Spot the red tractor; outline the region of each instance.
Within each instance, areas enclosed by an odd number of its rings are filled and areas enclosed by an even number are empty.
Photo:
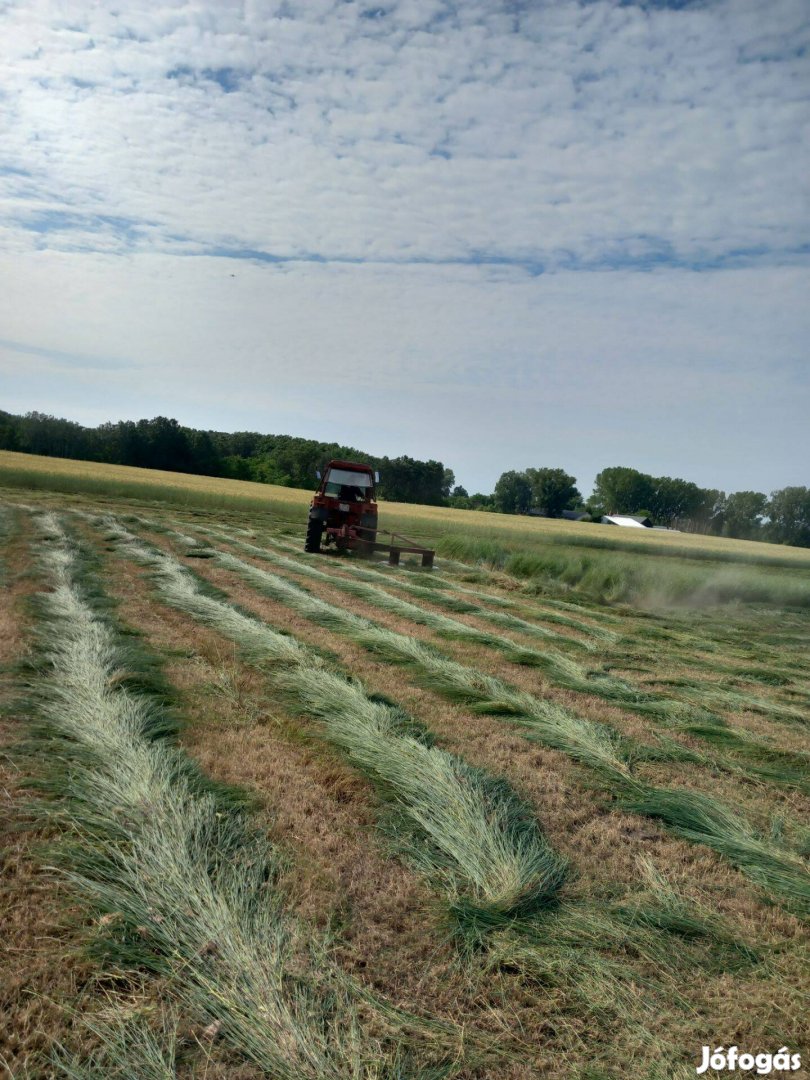
[[[332,544],[340,551],[353,550],[369,556],[376,551],[387,552],[390,564],[398,565],[401,553],[421,555],[422,567],[433,567],[434,551],[419,546],[396,534],[389,533],[391,543],[378,543],[378,509],[375,497],[375,485],[379,478],[377,473],[367,464],[331,460],[322,474],[318,473],[320,484],[312,500],[310,508],[304,550],[310,553],[320,553],[322,540],[325,546]],[[397,545],[396,540],[405,541]]]
[[[305,545],[305,552],[319,552],[324,532],[326,545],[334,543],[338,550],[357,549],[370,552],[377,536],[378,509],[375,499],[375,472],[367,465],[333,460],[326,466],[310,508]]]

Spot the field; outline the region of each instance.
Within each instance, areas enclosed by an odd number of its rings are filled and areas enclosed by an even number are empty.
[[[12,1077],[254,1078],[667,1080],[694,1076],[705,1044],[759,1054],[808,1053],[809,724],[810,551],[676,534],[629,534],[605,527],[392,504],[381,505],[381,525],[436,545],[436,569],[302,553],[307,492],[6,453],[0,455],[2,885],[1,1063]]]

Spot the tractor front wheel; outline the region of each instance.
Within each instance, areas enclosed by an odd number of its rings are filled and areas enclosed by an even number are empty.
[[[323,523],[317,520],[309,520],[308,523],[304,550],[308,553],[320,553],[320,548],[321,540],[324,528]]]

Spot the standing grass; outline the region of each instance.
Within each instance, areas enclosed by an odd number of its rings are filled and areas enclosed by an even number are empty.
[[[700,607],[739,602],[802,608],[810,607],[810,585],[804,572],[807,556],[792,549],[762,552],[771,545],[748,545],[757,550],[743,551],[731,544],[720,548],[707,537],[685,537],[677,548],[650,535],[633,541],[603,537],[587,535],[580,525],[577,536],[491,539],[469,534],[446,534],[437,540],[438,553],[506,573],[519,579],[557,589],[561,586],[609,603],[624,602],[654,606]]]
[[[152,570],[162,599],[207,624],[237,643],[253,661],[258,662],[290,704],[319,722],[320,737],[341,749],[391,804],[400,838],[411,857],[445,894],[460,925],[509,919],[553,904],[565,877],[565,861],[553,851],[529,810],[508,786],[432,744],[429,735],[397,706],[370,696],[358,682],[330,669],[322,658],[289,636],[279,633],[212,594],[174,558],[144,544],[114,522],[108,522],[109,534],[120,542],[125,552]]]
[[[32,747],[49,768],[42,786],[50,798],[39,803],[43,817],[59,825],[67,839],[61,856],[67,878],[108,926],[105,947],[121,969],[155,972],[181,1007],[216,1027],[219,1037],[267,1074],[285,1080],[362,1080],[420,1075],[420,1068],[406,1066],[403,1044],[392,1048],[370,1034],[363,1013],[374,1005],[334,967],[324,943],[287,913],[278,886],[280,857],[242,811],[206,781],[171,741],[172,722],[159,698],[147,695],[132,674],[132,655],[82,583],[83,572],[77,551],[52,514],[39,519],[42,535],[40,562],[54,587],[39,597],[40,672],[33,685],[37,719]],[[161,1076],[172,1068],[172,1049],[142,1034],[135,1040],[111,1034],[107,1039],[108,1075]]]

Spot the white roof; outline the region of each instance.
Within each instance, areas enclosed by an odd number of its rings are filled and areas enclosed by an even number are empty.
[[[606,515],[602,520],[619,526],[645,528],[647,527],[643,525],[637,520],[630,517],[609,515]]]

